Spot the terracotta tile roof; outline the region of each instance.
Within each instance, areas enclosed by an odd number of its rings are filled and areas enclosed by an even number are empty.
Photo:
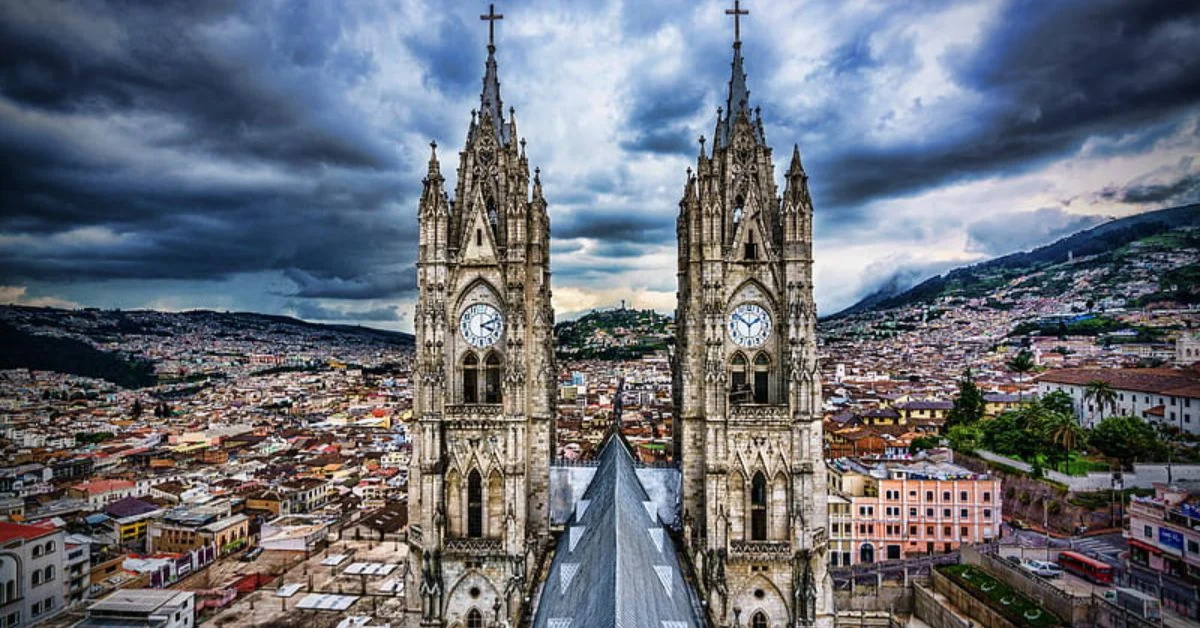
[[[1079,368],[1050,371],[1038,377],[1039,382],[1084,386],[1093,381],[1104,381],[1115,389],[1179,397],[1200,398],[1200,374],[1193,370],[1182,370],[1161,368],[1149,369],[1091,369]]]
[[[0,522],[0,544],[7,543],[11,541],[19,539],[28,541],[55,533],[57,529],[31,525],[19,524],[7,522]]]

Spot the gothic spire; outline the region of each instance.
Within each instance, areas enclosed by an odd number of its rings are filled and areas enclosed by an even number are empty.
[[[441,178],[440,167],[436,152],[437,145],[436,141],[430,142],[431,153],[428,165],[428,171],[427,175],[429,179]]]
[[[735,36],[733,44],[733,58],[731,63],[732,71],[728,86],[728,93],[724,119],[719,120],[719,132],[715,140],[716,147],[727,147],[732,134],[734,125],[739,115],[744,111],[749,121],[751,110],[749,104],[750,91],[747,86],[747,77],[744,69],[742,53],[742,42],[740,38],[740,16],[749,15],[749,11],[740,7],[740,0],[735,0],[735,5],[733,9],[726,10],[726,14],[733,16],[735,21]],[[756,129],[755,134],[758,141],[762,142],[763,138],[760,132]]]
[[[790,165],[787,173],[789,177],[796,176],[806,176],[806,175],[801,162],[801,158],[798,147],[798,144],[794,144],[793,149],[793,153]]]
[[[503,18],[502,14],[495,14],[494,4],[489,6],[489,14],[479,16],[482,20],[487,21],[489,25],[488,55],[485,66],[481,96],[480,121],[486,116],[490,116],[492,124],[496,131],[498,140],[502,143],[507,143],[508,130],[503,120],[503,105],[500,94],[500,83],[498,77],[498,70],[495,56],[494,31],[495,21]]]

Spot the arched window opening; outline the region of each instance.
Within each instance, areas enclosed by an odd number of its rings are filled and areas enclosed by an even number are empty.
[[[501,391],[501,362],[499,357],[496,353],[492,353],[487,356],[485,367],[485,403],[495,404],[500,403],[502,398]]]
[[[467,623],[466,621],[467,628],[484,628],[485,625],[481,613],[476,609],[471,609],[467,616]]]
[[[752,232],[748,234],[744,247],[744,260],[757,260],[757,245],[754,240],[754,234]]]
[[[744,215],[744,196],[739,195],[734,199],[733,220],[735,226],[739,224]]]
[[[486,208],[488,219],[492,227],[495,228],[498,222],[498,218],[496,205],[493,199],[489,197],[486,201]]]
[[[747,360],[741,353],[737,353],[731,361],[730,370],[730,377],[731,385],[730,400],[732,404],[748,403],[753,395],[748,385],[747,372]]]
[[[765,353],[760,353],[755,357],[754,370],[754,399],[755,403],[763,404],[768,403],[769,395],[769,375],[770,361]]]
[[[868,544],[863,544],[860,549],[860,563],[867,564],[874,563],[874,549],[872,545]]]
[[[478,538],[483,537],[483,493],[482,480],[478,470],[472,470],[468,478],[468,524],[467,537]]]
[[[761,611],[754,614],[751,621],[751,628],[768,628],[768,620],[765,614]]]
[[[473,353],[468,353],[464,359],[463,364],[462,376],[463,388],[463,402],[470,404],[479,402],[479,387],[478,368],[479,370],[478,357]]]
[[[44,581],[49,582],[55,579],[55,569],[53,565],[51,565],[46,567]]]
[[[751,499],[751,541],[767,541],[767,484],[762,472],[757,472],[752,480]]]

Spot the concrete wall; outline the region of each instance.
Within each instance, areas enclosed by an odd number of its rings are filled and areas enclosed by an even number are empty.
[[[964,546],[961,553],[963,563],[981,567],[1002,582],[1016,590],[1035,600],[1050,612],[1074,626],[1090,626],[1090,598],[1072,596],[1045,581],[1030,575],[993,555],[980,552],[973,547]]]
[[[1071,476],[1056,471],[1046,470],[1044,474],[1047,478],[1065,485],[1073,492],[1085,492],[1112,489],[1112,472],[1094,472],[1081,476]],[[1123,474],[1124,488],[1153,488],[1154,483],[1167,483],[1167,464],[1151,463],[1134,463],[1134,470]],[[1200,465],[1192,464],[1174,464],[1170,466],[1172,481],[1187,480],[1200,480]],[[1031,466],[1025,462],[987,451],[981,450],[976,452],[979,457],[1027,472],[1031,471]]]
[[[914,585],[913,592],[914,615],[919,619],[934,628],[970,628],[973,624],[967,619],[957,614],[950,606],[946,597],[930,589],[920,585]]]
[[[933,571],[933,586],[935,592],[945,597],[947,602],[961,613],[971,618],[969,625],[978,626],[984,628],[1017,628],[1017,626],[1006,619],[983,602],[939,572]]]

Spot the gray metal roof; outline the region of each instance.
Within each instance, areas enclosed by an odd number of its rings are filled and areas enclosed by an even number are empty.
[[[682,628],[703,626],[694,592],[686,581],[673,542],[656,515],[656,508],[638,479],[630,452],[617,436],[612,436],[603,449],[596,475],[575,508],[575,512],[560,539],[544,586],[541,592],[534,621],[534,628],[613,628],[617,627]]]

